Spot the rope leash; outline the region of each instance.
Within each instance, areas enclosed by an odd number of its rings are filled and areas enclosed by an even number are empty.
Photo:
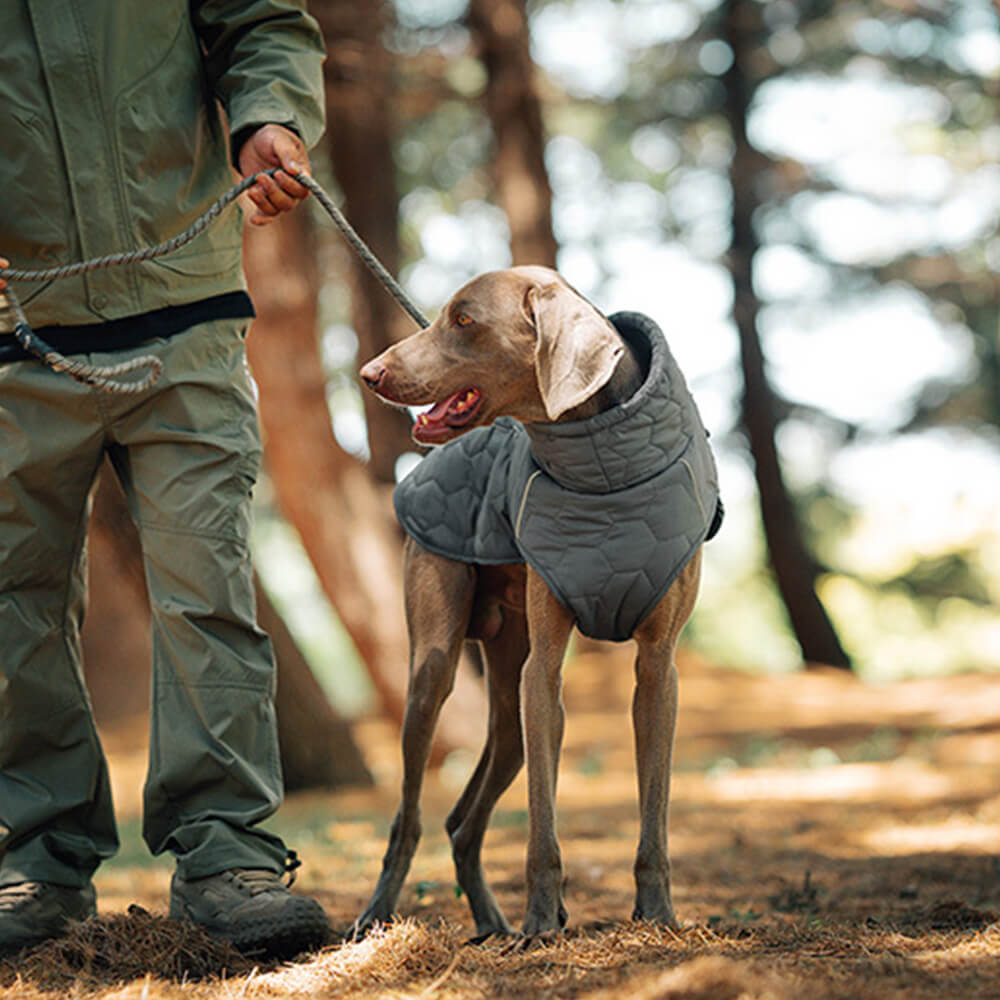
[[[54,349],[32,331],[22,308],[10,285],[3,293],[15,317],[14,335],[21,347],[55,371],[64,372],[79,381],[104,391],[120,394],[133,394],[143,392],[156,382],[162,372],[162,361],[151,355],[144,355],[114,366],[99,366],[69,359]],[[281,168],[275,168],[244,179],[220,197],[182,233],[154,246],[98,257],[85,261],[41,269],[0,268],[0,276],[10,281],[41,282],[79,275],[97,270],[147,261],[173,252],[191,242],[262,176],[274,176]],[[401,307],[422,327],[427,327],[429,322],[399,284],[385,268],[353,228],[325,190],[309,174],[286,172],[312,193],[347,241]],[[143,368],[150,369],[141,380],[120,381],[118,377]]]

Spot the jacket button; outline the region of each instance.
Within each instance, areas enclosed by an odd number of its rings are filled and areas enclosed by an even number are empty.
[[[91,301],[93,307],[97,310],[102,310],[106,308],[108,304],[108,297],[102,294],[96,294]]]

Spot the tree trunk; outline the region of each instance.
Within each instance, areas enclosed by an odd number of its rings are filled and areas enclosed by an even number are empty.
[[[398,275],[400,259],[398,236],[398,198],[391,144],[393,130],[391,114],[392,79],[390,56],[382,42],[387,16],[383,0],[313,0],[309,8],[321,25],[329,53],[324,68],[327,109],[327,143],[338,184],[343,192],[345,216],[391,274]],[[359,356],[364,362],[415,330],[413,322],[354,253],[349,258],[352,322],[359,341]],[[371,392],[363,395],[370,451],[370,471],[379,482],[394,483],[396,459],[404,452],[418,450],[410,437],[411,421],[406,412],[388,407]]]
[[[499,204],[506,214],[510,226],[512,258],[515,264],[536,264],[555,267],[557,247],[551,224],[552,197],[544,160],[545,138],[540,104],[535,84],[528,23],[524,0],[470,0],[468,22],[487,73],[486,106],[495,138],[494,179]]]
[[[402,582],[402,539],[392,509],[389,487],[380,487],[360,462],[339,448],[332,431],[316,332],[318,282],[308,213],[300,210],[261,229],[246,228],[245,266],[258,313],[248,343],[251,364],[260,386],[260,407],[265,437],[265,456],[279,506],[296,528],[322,586],[353,641],[390,717],[402,722],[408,679],[408,643],[405,628]],[[482,687],[463,670],[441,716],[434,759],[451,749],[478,745],[485,730],[485,703]]]
[[[289,630],[259,580],[255,576],[258,622],[271,638],[279,668],[276,702],[279,741],[285,790],[293,791],[315,788],[366,787],[373,785],[373,779],[349,728],[333,709]]]
[[[734,54],[734,62],[726,74],[726,110],[734,146],[731,174],[733,235],[730,251],[730,267],[734,284],[734,317],[738,329],[744,384],[740,414],[749,439],[760,500],[763,526],[775,579],[805,662],[848,668],[852,665],[815,590],[821,569],[806,547],[795,507],[784,480],[775,442],[778,420],[775,396],[769,382],[758,330],[759,303],[752,282],[753,258],[759,247],[752,219],[760,203],[756,191],[762,160],[747,140],[746,125],[750,101],[749,62],[759,14],[755,5],[744,0],[726,0],[724,35]]]

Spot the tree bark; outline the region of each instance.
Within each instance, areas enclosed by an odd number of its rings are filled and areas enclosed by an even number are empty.
[[[259,626],[270,635],[279,667],[279,673],[275,706],[285,790],[289,792],[314,788],[366,787],[373,785],[373,779],[349,728],[333,709],[283,619],[256,576],[255,583]]]
[[[487,73],[485,102],[495,139],[494,180],[498,201],[509,221],[512,257],[515,264],[536,264],[555,267],[558,248],[551,223],[552,195],[544,160],[545,136],[540,103],[535,83],[535,70],[530,53],[530,34],[524,0],[470,0],[468,22]]]
[[[393,128],[391,108],[392,79],[390,56],[382,42],[388,14],[382,0],[313,0],[309,8],[320,24],[329,52],[324,68],[327,109],[327,144],[338,184],[344,195],[344,213],[390,274],[398,275],[401,254],[398,239],[398,197],[391,143]],[[413,320],[405,313],[356,254],[349,257],[352,323],[359,340],[359,358],[366,361],[415,330]],[[362,397],[368,431],[371,473],[379,482],[394,483],[396,459],[405,452],[418,450],[410,437],[411,421],[406,412],[388,407],[367,391]]]
[[[815,590],[821,570],[805,544],[795,506],[784,479],[775,441],[779,421],[775,395],[770,384],[758,330],[759,301],[754,291],[752,278],[753,260],[759,246],[752,219],[760,204],[756,191],[762,160],[748,141],[746,130],[751,91],[750,57],[759,14],[755,5],[744,0],[726,0],[724,33],[735,59],[726,74],[726,112],[734,146],[730,175],[732,195],[732,240],[729,257],[734,286],[734,316],[738,331],[744,386],[741,402],[741,416],[752,454],[765,536],[776,583],[806,664],[825,664],[850,669],[851,663]]]
[[[402,579],[402,539],[391,506],[391,489],[377,484],[362,463],[342,450],[333,436],[316,333],[318,281],[307,212],[298,211],[263,228],[246,231],[245,266],[258,313],[248,342],[250,363],[260,386],[260,408],[265,437],[265,456],[279,506],[297,530],[321,584],[353,642],[390,717],[402,722],[408,682],[408,642],[405,630]],[[466,671],[460,671],[453,693],[441,714],[435,752],[436,761],[450,749],[477,746],[485,730],[485,701],[481,686]]]

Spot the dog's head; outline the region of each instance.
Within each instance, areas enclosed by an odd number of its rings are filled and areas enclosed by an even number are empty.
[[[423,444],[441,444],[476,426],[486,425],[504,414],[526,422],[553,422],[585,401],[609,381],[624,350],[623,342],[607,319],[551,269],[529,266],[485,273],[465,285],[449,300],[434,323],[383,352],[360,370],[361,379],[384,400],[399,405],[434,405],[419,416],[413,431],[414,439]]]

